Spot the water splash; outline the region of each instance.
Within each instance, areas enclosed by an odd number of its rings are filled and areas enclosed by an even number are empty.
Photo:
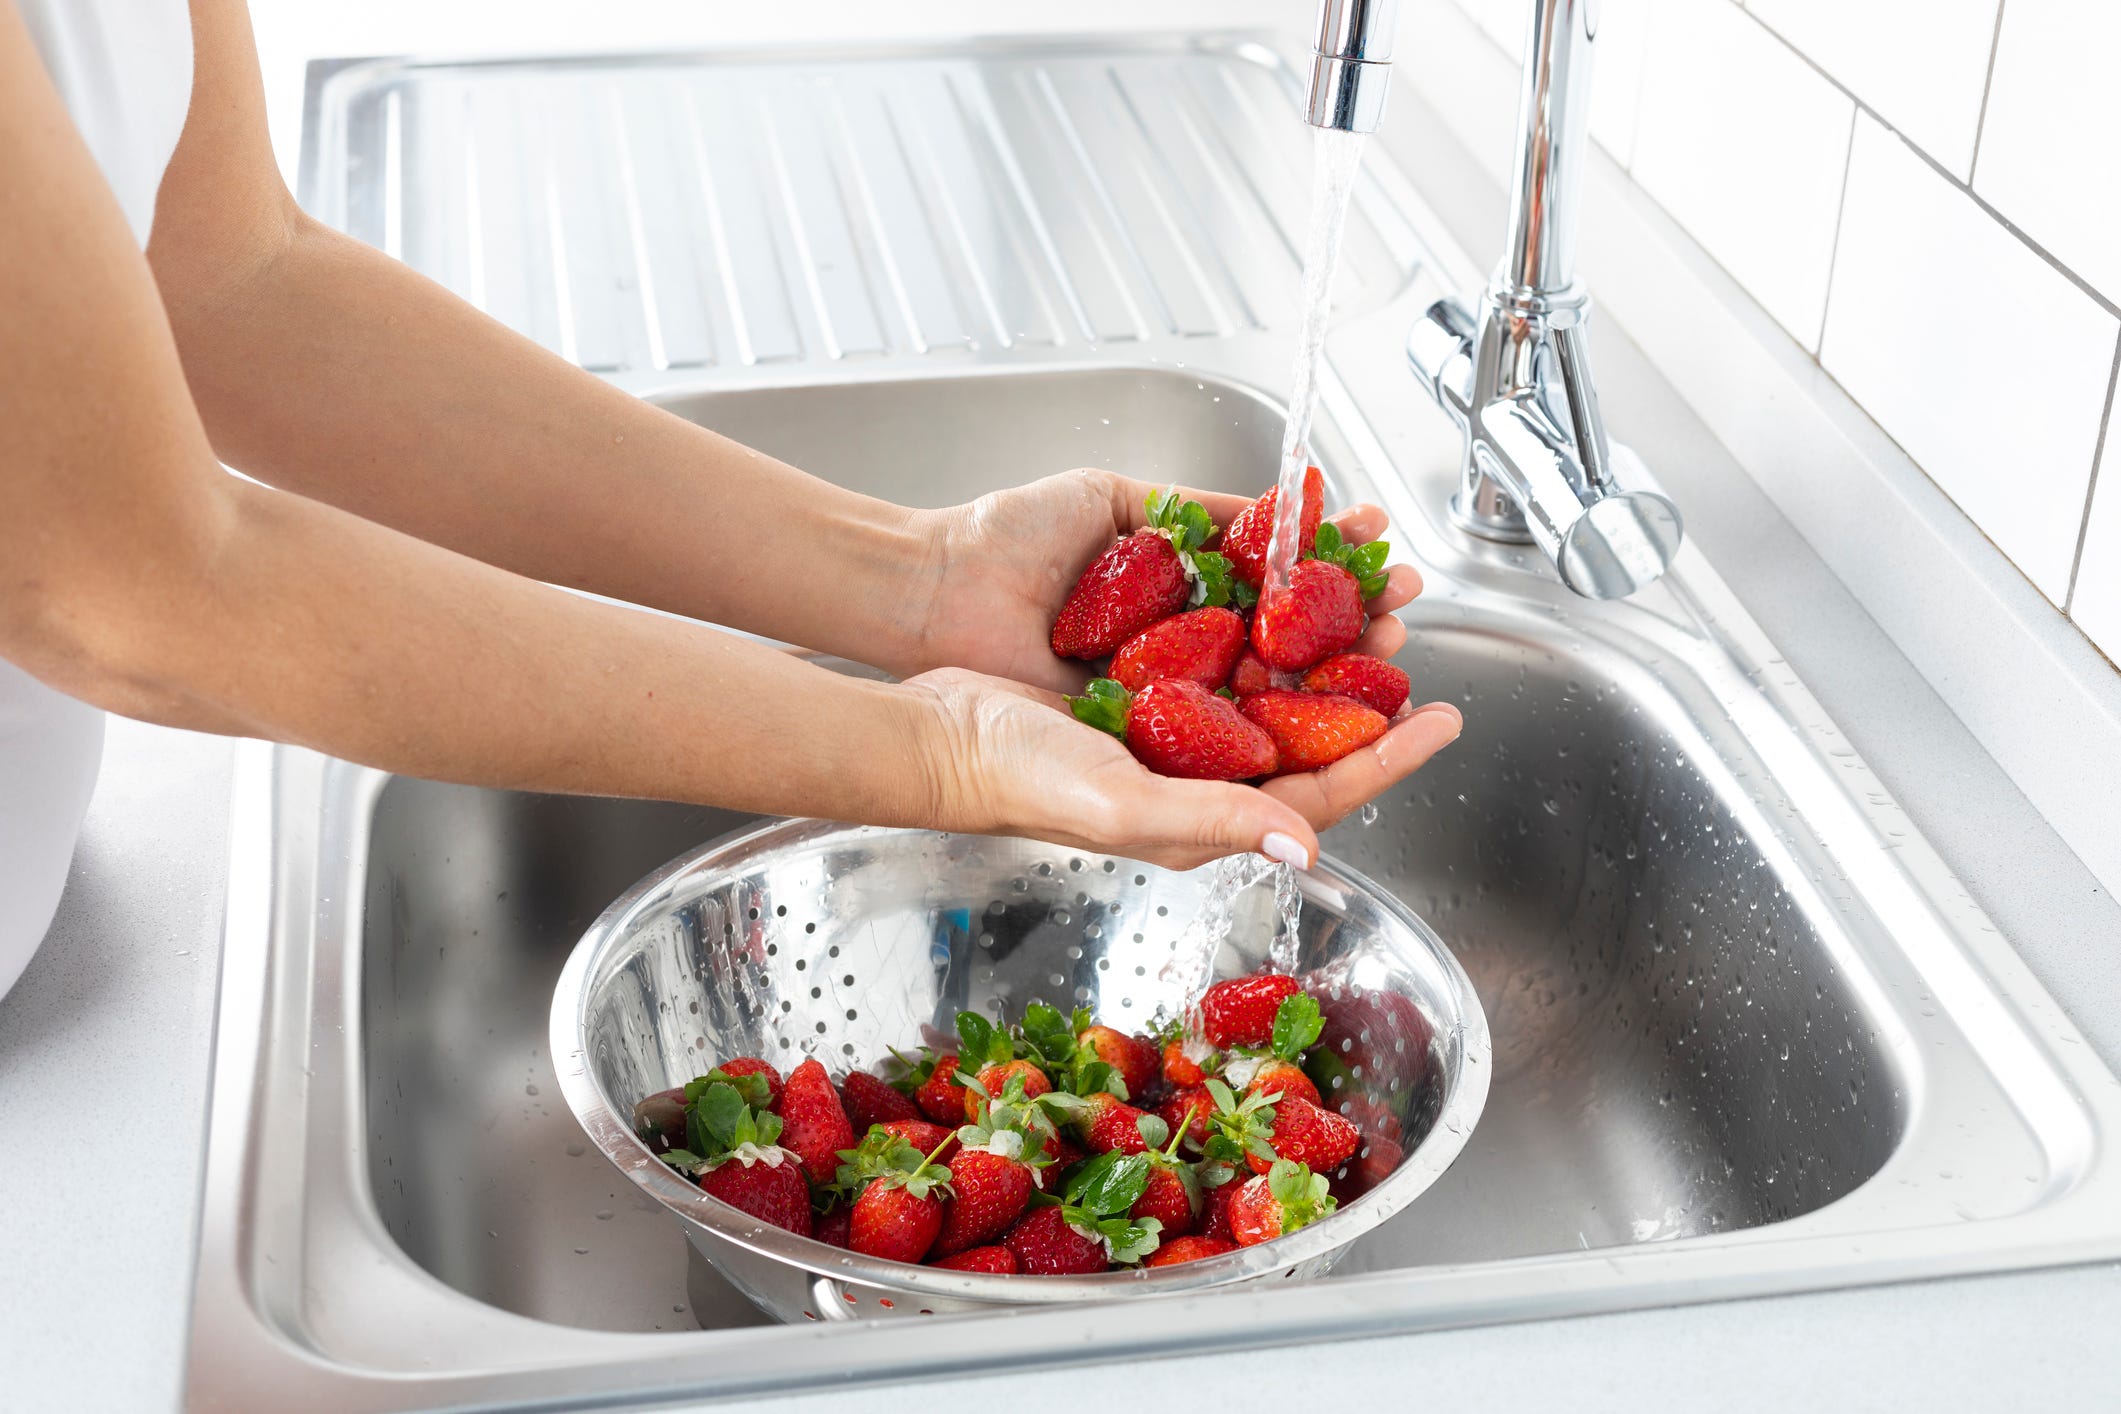
[[[1350,196],[1363,151],[1365,134],[1318,128],[1314,138],[1314,185],[1306,241],[1298,330],[1288,412],[1281,450],[1275,525],[1269,551],[1263,593],[1269,598],[1286,588],[1291,570],[1298,557],[1303,475],[1309,463],[1308,436],[1318,397],[1318,369],[1331,309],[1331,294]]]
[[[1172,958],[1162,967],[1159,978],[1184,999],[1179,1013],[1190,1012],[1210,983],[1215,959],[1235,924],[1240,900],[1257,885],[1272,880],[1278,922],[1268,958],[1272,970],[1293,974],[1297,967],[1301,893],[1294,869],[1256,854],[1242,854],[1215,862],[1210,884],[1198,910],[1174,942]]]

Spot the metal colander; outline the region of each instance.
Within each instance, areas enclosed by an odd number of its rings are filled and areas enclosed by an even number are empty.
[[[591,1139],[629,1178],[681,1219],[696,1249],[763,1310],[785,1321],[897,1316],[1182,1291],[1325,1273],[1353,1240],[1401,1210],[1447,1168],[1463,1146],[1488,1093],[1489,1035],[1469,979],[1433,932],[1387,892],[1329,859],[1303,877],[1296,969],[1327,1015],[1324,1044],[1342,1053],[1344,1074],[1328,1082],[1329,1106],[1359,1094],[1393,1103],[1404,1116],[1403,1161],[1331,1216],[1274,1242],[1165,1268],[1074,1277],[1003,1276],[946,1271],[864,1257],[775,1228],[707,1196],[668,1168],[633,1133],[632,1105],[737,1055],[763,1056],[785,1071],[814,1054],[835,1074],[879,1065],[896,1048],[946,1041],[959,1009],[1016,1015],[1031,1001],[1090,1008],[1104,1023],[1135,1031],[1184,1000],[1162,973],[1185,923],[1199,912],[1215,871],[1179,872],[1037,842],[796,820],[765,825],[702,847],[652,874],[609,907],[579,942],[556,987],[550,1033],[564,1097]],[[1281,921],[1269,885],[1242,894],[1213,975],[1234,977],[1263,969]]]

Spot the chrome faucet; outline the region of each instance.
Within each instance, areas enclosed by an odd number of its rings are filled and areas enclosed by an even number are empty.
[[[1573,230],[1587,125],[1597,0],[1528,0],[1532,10],[1523,75],[1507,252],[1476,309],[1456,298],[1437,301],[1408,336],[1408,357],[1421,382],[1464,431],[1464,452],[1452,519],[1469,533],[1495,541],[1537,544],[1572,590],[1591,598],[1625,597],[1667,570],[1683,536],[1678,510],[1663,494],[1626,484],[1645,475],[1632,453],[1607,438],[1590,371],[1587,335],[1590,301],[1573,273]],[[1382,115],[1389,68],[1392,0],[1323,0],[1306,116],[1312,125],[1373,132]]]

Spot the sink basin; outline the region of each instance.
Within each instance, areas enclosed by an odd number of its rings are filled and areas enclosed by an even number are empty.
[[[251,746],[242,754],[189,1387],[201,1407],[244,1407],[249,1390],[333,1411],[664,1398],[892,1378],[1064,1357],[1097,1322],[1104,1359],[1215,1343],[1340,1337],[2121,1256],[2121,1091],[1692,547],[1664,582],[1621,604],[1576,600],[1525,554],[1460,538],[1440,516],[1456,473],[1457,434],[1414,393],[1358,399],[1359,382],[1329,371],[1316,446],[1334,501],[1379,500],[1430,585],[1406,616],[1416,697],[1459,701],[1468,723],[1460,741],[1362,820],[1329,831],[1326,849],[1395,892],[1443,934],[1474,980],[1491,1026],[1495,1067],[1485,1116],[1457,1163],[1420,1201],[1359,1241],[1330,1280],[1136,1305],[1121,1335],[1091,1309],[885,1325],[773,1326],[689,1254],[682,1233],[589,1149],[560,1100],[544,1033],[551,986],[573,943],[602,907],[646,872],[749,817],[664,804],[517,794],[401,779],[297,750]],[[1130,346],[984,347],[956,359],[613,373],[675,411],[844,484],[913,504],[951,504],[1028,474],[1093,463],[1216,490],[1255,491],[1275,461],[1284,345],[1258,329],[1202,338],[1174,332]],[[1471,275],[1464,259],[1433,239],[1398,281],[1371,278],[1331,350],[1337,366],[1391,371],[1413,311]]]

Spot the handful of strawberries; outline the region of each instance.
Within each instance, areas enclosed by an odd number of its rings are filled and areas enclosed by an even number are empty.
[[[784,1079],[764,1060],[742,1057],[635,1105],[635,1129],[657,1154],[708,1193],[760,1220],[830,1245],[889,1260],[996,1274],[1067,1275],[1191,1261],[1274,1239],[1333,1213],[1339,1199],[1366,1190],[1398,1164],[1405,1096],[1379,1098],[1366,1091],[1339,1044],[1346,1030],[1289,976],[1264,973],[1211,986],[1191,1018],[1150,1039],[1034,1002],[1013,1027],[968,1010],[957,1017],[957,1052],[895,1058],[892,1079],[857,1070],[835,1085],[817,1059],[806,1059]],[[1412,1008],[1392,1040],[1427,1051],[1427,1022]],[[1361,1018],[1363,1037],[1382,1036],[1386,1018]]]
[[[1205,508],[1168,491],[1149,497],[1149,524],[1118,541],[1083,572],[1053,626],[1050,646],[1059,657],[1110,661],[1108,671],[1070,703],[1078,719],[1120,737],[1143,765],[1165,776],[1233,780],[1320,769],[1381,736],[1409,697],[1409,677],[1392,664],[1353,650],[1369,621],[1365,603],[1385,589],[1386,542],[1347,546],[1335,526],[1323,522],[1323,478],[1314,466],[1304,476],[1298,558],[1286,589],[1261,600],[1279,491],[1270,490],[1218,533]]]

